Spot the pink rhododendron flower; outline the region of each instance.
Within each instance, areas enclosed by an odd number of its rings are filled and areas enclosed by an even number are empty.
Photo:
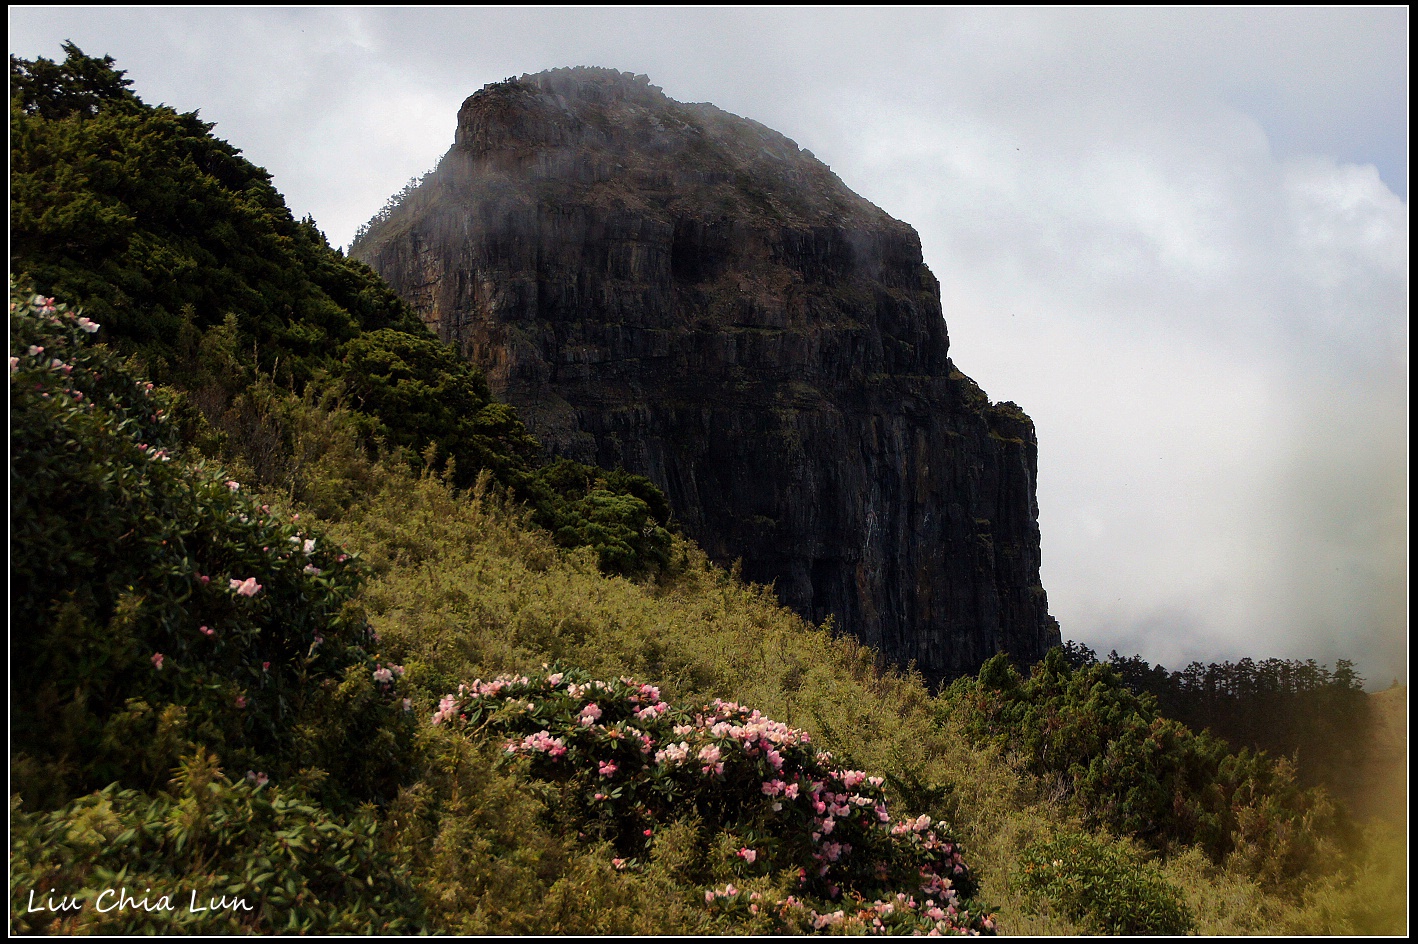
[[[592,703],[585,706],[579,714],[578,719],[579,723],[583,726],[591,726],[598,719],[602,716],[602,712],[596,703]]]
[[[28,352],[30,356],[37,356],[43,353],[45,347],[33,345],[29,347]]]
[[[617,765],[612,761],[599,762],[599,772],[600,776],[607,778],[614,776],[618,769]]]
[[[215,635],[215,631],[209,627],[205,625],[199,627],[199,629],[204,635],[211,636]]]
[[[311,576],[318,576],[322,573],[321,569],[312,565],[306,565],[303,569],[304,573]]]
[[[433,716],[431,723],[435,725],[439,724],[443,721],[452,719],[456,715],[457,707],[457,701],[454,695],[448,694],[441,699],[438,710]]]
[[[253,576],[244,580],[232,578],[230,581],[230,589],[243,596],[252,597],[263,589],[262,585],[258,583]]]
[[[756,860],[757,854],[755,850],[744,847],[737,852],[738,856],[744,859],[748,864],[752,864]]]
[[[233,491],[236,491],[240,489],[240,484],[234,480],[229,480],[225,482],[226,487]]]
[[[238,695],[235,700],[235,706],[238,708],[245,708],[247,704],[247,698],[243,695]]]
[[[373,677],[375,681],[381,684],[386,684],[392,681],[393,677],[393,673],[388,668],[382,667],[378,667],[373,673]]]
[[[101,325],[92,321],[86,317],[80,317],[77,322],[79,327],[86,332],[91,334],[100,329]]]
[[[164,658],[163,654],[155,652],[152,656],[151,660],[157,669],[161,670],[163,666]]]

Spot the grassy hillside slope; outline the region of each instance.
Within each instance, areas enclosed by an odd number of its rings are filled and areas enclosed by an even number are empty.
[[[261,323],[194,320],[197,375],[174,373],[123,328],[153,315],[134,294],[113,295],[102,318],[11,288],[12,931],[21,932],[817,932],[888,931],[1335,933],[1404,931],[1404,838],[1313,816],[1324,796],[1290,789],[1281,768],[1200,747],[1107,676],[1040,666],[1026,679],[999,665],[941,695],[830,627],[813,627],[651,522],[664,516],[655,495],[617,473],[556,465],[535,473],[564,499],[559,524],[519,486],[516,426],[439,345],[414,331],[368,325],[311,360],[306,390],[242,359]],[[120,94],[110,67],[73,51],[67,65],[24,63],[50,102],[11,119],[46,140],[83,138],[112,101],[121,120],[176,121]],[[96,910],[98,895],[114,887],[247,900],[253,909]],[[1164,781],[1183,809],[1215,815],[1210,842],[1147,813]],[[70,256],[77,291],[109,292],[103,252]],[[343,366],[380,381],[358,398],[311,393]],[[464,428],[437,407],[462,395],[501,432]],[[1304,835],[1305,843],[1239,842],[1272,828]],[[413,415],[432,419],[393,445],[391,422]],[[1087,766],[1058,763],[1059,745],[1093,752]],[[407,456],[427,443],[463,443],[411,465]],[[49,889],[84,906],[63,911],[45,909]],[[1146,799],[1119,811],[1101,800],[1112,792]],[[48,197],[19,187],[40,220]],[[223,392],[211,408],[194,376]],[[48,172],[25,154],[28,174]]]

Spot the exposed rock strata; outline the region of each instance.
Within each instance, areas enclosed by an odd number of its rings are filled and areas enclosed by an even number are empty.
[[[552,71],[489,86],[463,102],[454,145],[432,175],[357,241],[352,253],[378,270],[439,332],[485,368],[496,392],[515,405],[551,452],[647,475],[665,490],[684,529],[721,562],[741,558],[746,578],[775,585],[782,601],[817,622],[833,616],[838,627],[938,680],[973,670],[999,649],[1030,662],[1060,640],[1039,579],[1035,437],[1031,421],[1012,403],[993,404],[950,362],[937,282],[924,264],[916,231],[853,193],[822,163],[777,132],[709,105],[676,103],[642,77],[593,68]]]

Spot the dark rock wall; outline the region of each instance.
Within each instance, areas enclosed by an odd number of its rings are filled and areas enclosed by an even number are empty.
[[[775,585],[782,601],[816,622],[828,618],[902,664],[912,659],[934,680],[972,671],[998,650],[1032,661],[1060,639],[1039,580],[1035,436],[1029,419],[1013,404],[993,405],[950,361],[937,282],[923,263],[917,233],[850,191],[822,164],[778,133],[710,106],[675,103],[641,77],[578,68],[492,85],[468,99],[460,111],[455,145],[422,186],[357,242],[351,254],[370,263],[445,337],[487,370],[492,387],[517,408],[551,452],[647,475],[665,490],[684,529],[720,562],[741,558],[746,578]]]

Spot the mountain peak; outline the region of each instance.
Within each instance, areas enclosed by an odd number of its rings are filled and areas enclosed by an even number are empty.
[[[997,407],[950,363],[938,284],[924,264],[918,234],[848,188],[830,169],[783,134],[713,105],[675,102],[642,76],[605,69],[560,69],[494,84],[469,97],[460,108],[455,145],[430,176],[353,247],[446,339],[459,345],[553,454],[645,475],[665,491],[683,528],[720,563],[742,559],[744,577],[775,586],[781,600],[814,621],[828,619],[903,665],[913,661],[933,680],[972,671],[1001,649],[1030,662],[1060,640],[1040,582],[1033,423],[1013,405]]]

